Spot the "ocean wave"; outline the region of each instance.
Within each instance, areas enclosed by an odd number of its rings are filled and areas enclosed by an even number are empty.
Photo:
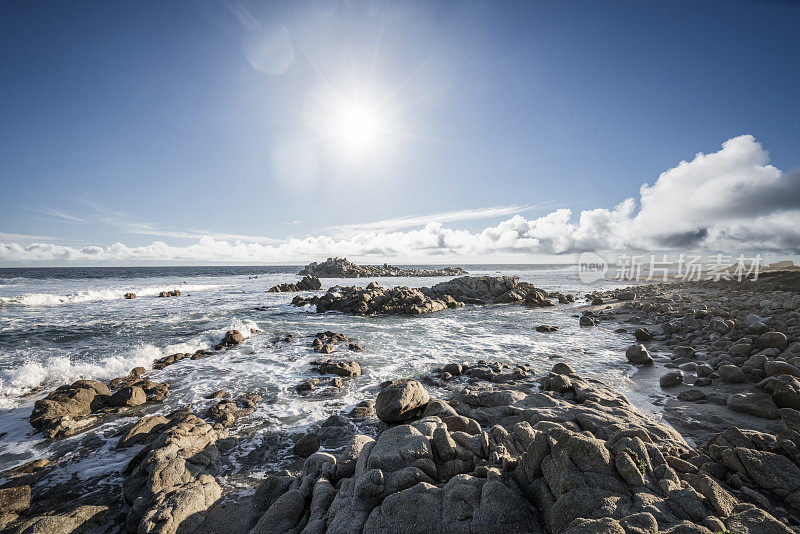
[[[27,282],[28,278],[22,277],[12,277],[8,278],[0,277],[0,286],[4,286],[17,285],[22,284]]]
[[[209,349],[221,341],[228,330],[238,330],[242,335],[246,339],[261,331],[253,320],[234,318],[226,328],[211,329],[185,341],[160,348],[150,344],[144,344],[134,348],[130,353],[113,355],[100,361],[78,361],[65,356],[52,357],[41,360],[29,360],[12,369],[0,371],[0,408],[4,407],[3,397],[18,397],[40,387],[60,385],[82,379],[106,380],[127,375],[132,368],[139,366],[150,369],[154,360],[166,355],[178,353],[192,353],[201,349]]]
[[[130,292],[136,293],[138,297],[145,296],[156,296],[162,291],[177,288],[183,292],[200,291],[226,286],[222,284],[190,285],[183,284],[175,286],[150,286],[143,288],[112,288],[87,290],[65,295],[60,295],[48,293],[32,293],[9,297],[0,297],[0,307],[9,306],[42,307],[76,303],[116,300],[122,299],[125,293]]]
[[[0,397],[17,397],[43,386],[66,384],[81,379],[108,379],[127,375],[132,368],[139,366],[150,368],[154,359],[161,355],[161,350],[152,345],[146,344],[134,348],[130,353],[113,355],[101,361],[77,361],[66,356],[57,356],[38,361],[29,360],[14,368],[0,372]]]

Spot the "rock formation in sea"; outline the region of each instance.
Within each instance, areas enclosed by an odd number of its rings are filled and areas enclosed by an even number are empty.
[[[400,315],[415,315],[435,312],[450,308],[457,308],[469,304],[490,304],[521,303],[534,307],[554,305],[553,298],[562,303],[573,302],[575,297],[558,293],[548,293],[528,283],[520,282],[514,277],[475,277],[465,276],[437,284],[431,287],[413,288],[402,286],[391,288],[386,288],[373,281],[364,288],[357,286],[334,286],[321,296],[307,297],[297,296],[291,301],[295,306],[315,305],[318,313],[333,311],[359,315],[389,314]]]
[[[459,267],[446,267],[439,269],[404,269],[386,264],[382,266],[364,266],[353,263],[344,258],[328,258],[325,262],[319,263],[314,262],[307,265],[297,274],[302,275],[311,275],[320,278],[353,278],[376,277],[422,277],[457,276],[469,274],[465,270]]]
[[[267,292],[293,292],[317,290],[322,289],[322,285],[318,277],[311,275],[306,275],[298,283],[286,283],[277,285],[270,288]]]

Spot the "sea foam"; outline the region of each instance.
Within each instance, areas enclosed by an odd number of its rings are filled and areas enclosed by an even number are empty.
[[[55,306],[65,304],[117,300],[123,299],[125,293],[132,292],[139,296],[156,296],[163,290],[178,289],[183,293],[207,290],[226,286],[210,284],[185,285],[169,286],[149,286],[142,288],[111,288],[80,291],[75,293],[62,295],[47,293],[32,293],[8,297],[0,297],[0,306],[23,306],[34,307]]]

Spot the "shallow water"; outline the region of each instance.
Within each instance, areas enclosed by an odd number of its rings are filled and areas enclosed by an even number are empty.
[[[315,314],[313,308],[296,308],[289,303],[296,293],[265,293],[274,284],[298,280],[296,267],[202,267],[107,269],[0,269],[0,433],[0,471],[33,458],[67,455],[77,458],[59,476],[91,477],[118,470],[133,453],[114,450],[115,433],[135,419],[126,416],[107,423],[90,433],[97,453],[86,459],[78,452],[86,434],[51,443],[34,434],[28,420],[33,402],[55,387],[82,378],[106,380],[127,374],[135,365],[150,368],[155,357],[213,347],[230,328],[240,330],[248,339],[238,346],[211,357],[180,362],[165,369],[148,373],[154,380],[171,382],[171,394],[163,404],[146,408],[147,413],[168,413],[191,402],[198,411],[212,404],[204,396],[219,389],[229,389],[234,395],[257,388],[265,398],[243,424],[274,429],[300,428],[376,395],[378,383],[407,376],[417,377],[443,363],[493,360],[529,364],[538,372],[547,372],[556,361],[566,361],[582,374],[599,379],[626,392],[632,368],[621,355],[630,341],[601,326],[587,329],[578,327],[576,304],[531,310],[519,305],[471,306],[418,317],[352,317],[335,313]],[[336,356],[359,361],[365,375],[346,382],[344,395],[334,398],[299,397],[293,386],[313,375],[309,363],[320,356],[311,350],[309,335],[326,330],[341,332],[365,348],[359,354],[342,347]],[[465,266],[471,275],[513,275],[544,289],[580,293],[600,288],[579,283],[574,266]],[[377,278],[382,285],[428,286],[448,278]],[[339,284],[364,285],[373,279],[323,279],[324,288]],[[537,333],[533,328],[542,323],[560,326],[558,333]],[[184,297],[158,298],[159,291],[180,288]],[[296,335],[290,344],[277,340],[287,333]],[[129,290],[139,296],[132,301],[121,298]]]

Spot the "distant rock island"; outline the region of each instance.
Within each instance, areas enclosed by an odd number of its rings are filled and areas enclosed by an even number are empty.
[[[434,270],[424,269],[404,269],[386,264],[382,266],[364,266],[353,263],[344,258],[328,258],[325,262],[319,263],[314,262],[307,265],[297,274],[305,276],[314,276],[320,278],[352,278],[375,277],[423,277],[446,276],[461,276],[469,273],[460,267],[446,267]]]

